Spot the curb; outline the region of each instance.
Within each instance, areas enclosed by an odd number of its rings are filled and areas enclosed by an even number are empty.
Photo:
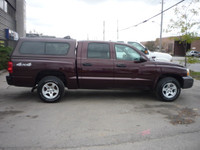
[[[4,69],[2,70],[0,70],[0,75],[6,72],[8,70]]]

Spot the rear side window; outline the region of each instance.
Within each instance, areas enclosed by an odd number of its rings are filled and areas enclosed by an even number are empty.
[[[44,42],[23,42],[21,46],[19,51],[21,52],[19,53],[25,54],[42,55],[64,55],[68,53],[70,45],[68,43],[64,43],[52,42],[53,43],[47,42],[48,43]]]
[[[44,54],[45,47],[45,43],[43,42],[23,42],[20,48],[20,53],[25,54],[37,54],[35,55],[39,54],[42,55],[40,54]]]
[[[67,53],[69,49],[69,44],[65,43],[46,43],[46,54],[49,55],[63,55],[67,54]]]
[[[103,43],[89,43],[88,46],[88,58],[94,58],[105,59],[109,59],[110,57],[110,53],[109,44]]]

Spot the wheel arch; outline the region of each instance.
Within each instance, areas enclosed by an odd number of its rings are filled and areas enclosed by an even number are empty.
[[[53,76],[58,77],[64,84],[66,88],[67,86],[67,82],[65,74],[60,71],[54,70],[44,70],[42,71],[41,71],[37,74],[35,82],[35,85],[37,85],[42,78],[49,76]]]
[[[183,86],[183,80],[181,76],[177,74],[164,74],[160,75],[156,81],[156,83],[154,87],[155,89],[160,80],[167,77],[171,77],[176,79],[179,83],[182,88]]]

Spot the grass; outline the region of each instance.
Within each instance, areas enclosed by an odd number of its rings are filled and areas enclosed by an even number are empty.
[[[191,64],[200,63],[200,59],[196,57],[187,57],[187,63]],[[191,70],[190,73],[190,75],[194,78],[198,80],[200,80],[200,72],[196,72]]]
[[[200,63],[200,59],[196,57],[187,57],[187,63],[191,64]]]
[[[200,72],[198,72],[190,71],[190,76],[191,76],[196,79],[199,80],[200,80]]]
[[[200,58],[198,57],[189,57],[187,56],[186,58],[187,64],[191,64],[200,63]],[[184,65],[185,64],[185,60],[180,60],[178,61],[180,65]]]

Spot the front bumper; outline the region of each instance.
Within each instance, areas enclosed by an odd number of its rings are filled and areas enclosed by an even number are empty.
[[[183,89],[190,88],[193,86],[194,81],[192,77],[188,76],[187,77],[183,77],[183,86],[182,87]]]

